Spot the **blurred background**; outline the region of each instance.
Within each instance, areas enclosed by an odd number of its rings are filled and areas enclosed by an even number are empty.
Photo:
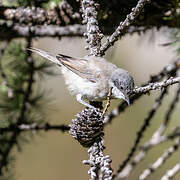
[[[69,180],[76,179],[80,180],[89,179],[87,172],[89,167],[82,164],[82,160],[88,159],[87,149],[81,147],[78,142],[73,139],[69,134],[56,131],[47,131],[49,132],[34,133],[33,137],[29,143],[23,145],[23,150],[20,152],[13,151],[16,156],[16,161],[14,162],[15,174],[15,180],[56,180],[65,179]],[[173,60],[175,56],[173,49],[163,47],[161,44],[168,41],[166,37],[158,33],[152,31],[141,37],[137,35],[130,36],[126,36],[107,52],[106,58],[113,63],[129,71],[134,78],[137,86],[147,81],[151,75],[158,73],[162,68]],[[105,127],[105,137],[104,137],[106,149],[105,154],[109,154],[112,160],[112,168],[116,171],[118,167],[125,158],[133,144],[136,137],[136,133],[139,129],[152,106],[156,97],[158,96],[159,91],[151,92],[150,96],[146,95],[131,106],[123,113],[112,121],[112,123]],[[68,92],[65,86],[63,78],[60,73],[58,67],[54,66],[53,71],[57,73],[57,76],[46,76],[38,87],[45,90],[47,100],[44,106],[44,113],[47,121],[53,124],[70,124],[75,115],[83,109],[84,107],[75,100]],[[76,57],[83,57],[87,53],[84,48],[86,44],[83,38],[64,38],[60,39],[42,38],[33,41],[33,46],[39,48],[43,49],[56,54],[60,53]],[[154,148],[149,152],[147,158],[139,164],[127,179],[138,179],[139,174],[152,163],[169,147],[172,142],[168,142]],[[172,86],[170,91],[159,111],[156,115],[142,140],[141,145],[149,138],[163,120],[168,107],[168,102],[170,102],[174,94],[174,89]],[[149,179],[154,180],[158,180],[166,171],[174,166],[180,159],[180,152],[176,152],[158,171],[153,173]],[[172,130],[173,127],[179,123],[179,109],[180,105],[178,105],[172,119],[168,130]],[[118,105],[120,100],[112,100],[111,106],[109,111]],[[180,179],[180,175],[177,175],[175,179]]]

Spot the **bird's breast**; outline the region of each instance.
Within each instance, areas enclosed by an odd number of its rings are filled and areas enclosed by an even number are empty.
[[[98,79],[97,83],[96,81],[95,83],[81,77],[72,72],[68,69],[66,67],[62,67],[61,70],[64,77],[65,81],[66,84],[68,89],[72,95],[82,94],[80,95],[82,95],[84,99],[91,100],[104,100],[107,96],[109,89],[108,85],[107,80],[104,80]]]

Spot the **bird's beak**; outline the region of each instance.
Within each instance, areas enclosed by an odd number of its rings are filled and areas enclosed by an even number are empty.
[[[130,105],[130,100],[128,96],[127,97],[126,95],[124,100],[127,102],[128,106]]]
[[[120,92],[118,96],[116,96],[116,98],[123,99],[125,102],[126,100],[126,102],[128,105],[129,107],[130,103],[130,99],[129,96],[125,93]]]
[[[124,94],[123,93],[123,98],[126,102],[128,105],[129,107],[130,103],[130,99],[128,95]]]

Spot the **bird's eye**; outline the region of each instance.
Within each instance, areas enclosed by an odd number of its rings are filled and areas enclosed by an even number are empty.
[[[123,90],[123,88],[124,87],[120,86],[120,90]]]

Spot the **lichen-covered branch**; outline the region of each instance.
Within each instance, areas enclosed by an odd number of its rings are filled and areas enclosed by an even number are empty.
[[[0,39],[2,40],[6,40],[14,38],[25,37],[25,38],[30,37],[65,37],[82,36],[86,29],[86,27],[82,25],[72,25],[61,27],[54,25],[44,26],[46,25],[33,26],[27,27],[29,26],[21,26],[18,24],[13,24],[7,25],[6,23],[4,24],[0,24]],[[31,30],[31,34],[29,30],[29,28]],[[4,32],[5,30],[5,34]]]
[[[21,7],[13,8],[0,6],[0,13],[1,19],[8,20],[13,20],[14,23],[25,24],[41,25],[45,23],[46,24],[52,24],[57,25],[61,24],[61,23],[60,19],[59,19],[56,11],[52,10],[45,10],[39,7]]]
[[[177,151],[180,145],[180,138],[177,138],[175,141],[174,145],[172,146],[163,153],[162,156],[157,159],[149,168],[144,170],[142,174],[139,176],[139,180],[143,180],[147,179],[147,177],[151,175],[154,171],[165,163],[165,161],[173,155],[173,153]]]
[[[100,55],[101,39],[103,38],[103,34],[101,33],[98,25],[97,14],[98,14],[97,10],[99,6],[99,4],[93,0],[83,0],[81,1],[82,11],[83,23],[87,25],[87,30],[84,34],[84,35],[86,39],[87,44],[88,42],[88,47],[85,48],[90,50],[89,55],[93,55],[96,56]]]
[[[180,163],[177,163],[173,168],[167,171],[165,175],[160,179],[162,180],[169,180],[173,178],[180,170]]]
[[[137,7],[132,8],[132,9],[131,13],[127,15],[125,20],[122,23],[121,21],[119,25],[113,34],[109,37],[108,36],[106,43],[102,45],[101,50],[101,54],[103,55],[107,49],[113,45],[118,39],[120,37],[124,34],[127,28],[134,22],[137,17],[141,12],[145,5],[151,1],[149,0],[139,0],[136,6]]]
[[[180,77],[176,77],[174,78],[172,77],[168,79],[161,82],[154,83],[150,83],[149,85],[143,87],[135,88],[133,91],[134,94],[141,93],[146,93],[152,90],[154,90],[161,89],[174,84],[179,83],[180,83]]]
[[[44,24],[50,25],[48,24],[55,25],[63,26],[65,25],[72,24],[80,22],[80,14],[76,13],[73,13],[71,8],[70,5],[66,5],[66,7],[63,6],[65,6],[64,3],[66,2],[63,2],[62,7],[60,6],[56,8],[50,10],[48,9],[45,10],[45,9],[38,7],[13,7],[15,8],[0,6],[0,19],[6,20],[11,20],[15,23],[26,25],[46,25]]]
[[[89,159],[90,160],[84,160],[83,163],[90,166],[90,168],[88,172],[89,175],[90,173],[91,179],[92,180],[98,179],[101,180],[111,180],[112,178],[111,160],[109,156],[110,155],[106,155],[106,157],[103,152],[104,149],[103,140],[96,142],[88,149]]]

